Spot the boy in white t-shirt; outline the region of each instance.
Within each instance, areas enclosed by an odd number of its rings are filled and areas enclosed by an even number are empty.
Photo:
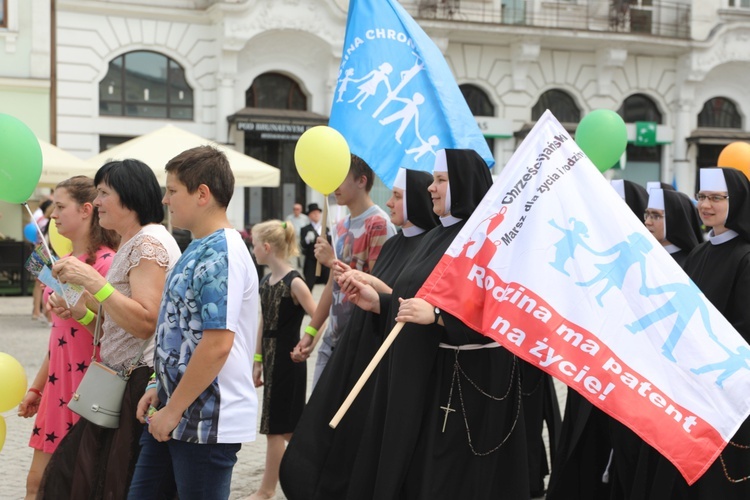
[[[139,403],[137,416],[149,425],[141,440],[142,448],[128,498],[160,497],[166,488],[168,497],[175,485],[179,498],[226,499],[229,495],[232,471],[241,443],[254,440],[258,402],[252,378],[252,363],[258,324],[258,283],[256,270],[240,234],[231,227],[225,212],[234,190],[234,178],[225,155],[211,146],[201,146],[181,153],[167,164],[167,185],[163,203],[168,206],[174,226],[190,230],[195,237],[167,278],[156,332],[155,379]]]

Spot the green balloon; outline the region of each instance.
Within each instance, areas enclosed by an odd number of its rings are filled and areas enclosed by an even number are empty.
[[[38,184],[42,171],[42,154],[40,145],[34,133],[23,122],[12,116],[0,113],[0,200],[12,203],[23,203],[27,201]]]
[[[589,158],[599,171],[603,172],[613,167],[621,157],[627,147],[627,132],[625,124],[620,115],[613,111],[604,109],[598,109],[589,113],[579,122],[575,136],[575,141],[581,149]]]

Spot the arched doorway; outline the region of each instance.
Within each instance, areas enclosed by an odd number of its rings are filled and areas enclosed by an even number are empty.
[[[735,103],[726,97],[714,97],[705,102],[701,111],[698,115],[697,125],[699,129],[713,130],[719,132],[717,129],[724,129],[720,132],[742,131],[742,118]],[[725,137],[723,140],[712,141],[713,143],[700,143],[698,149],[696,161],[696,165],[698,169],[706,167],[716,166],[719,155],[723,149],[731,140]]]
[[[579,123],[581,116],[581,112],[573,97],[568,93],[559,89],[550,89],[542,94],[539,98],[537,102],[532,108],[532,121],[536,122],[548,108],[560,123]]]
[[[475,117],[479,116],[484,117],[495,117],[495,108],[486,92],[474,85],[470,84],[462,84],[459,88],[470,110]],[[487,143],[491,152],[494,152],[494,139],[490,137],[485,137]]]
[[[307,202],[305,182],[298,175],[294,162],[294,148],[299,137],[307,128],[327,123],[327,118],[308,111],[307,97],[296,80],[279,73],[270,72],[258,75],[247,90],[245,96],[245,108],[230,118],[230,122],[235,122],[240,130],[244,130],[244,152],[248,155],[280,168],[280,186],[276,188],[247,188],[245,194],[245,223],[254,223],[274,218],[283,219],[292,212],[293,203],[300,203],[305,207]]]
[[[531,108],[531,121],[524,124],[521,129],[514,133],[516,140],[516,148],[522,142],[542,115],[549,109],[554,116],[569,133],[573,136],[578,123],[581,117],[581,110],[573,96],[566,91],[561,89],[550,89],[541,94],[537,101]]]

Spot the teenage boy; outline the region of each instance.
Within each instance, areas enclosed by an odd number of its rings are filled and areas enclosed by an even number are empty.
[[[231,227],[226,215],[226,210],[234,190],[234,178],[225,154],[211,147],[203,146],[184,151],[166,165],[167,181],[163,202],[168,208],[174,225],[191,231],[195,237],[167,278],[156,331],[155,378],[138,404],[137,417],[149,425],[141,438],[142,447],[128,498],[161,498],[164,484],[175,486],[180,499],[225,499],[229,497],[232,471],[241,442],[254,441],[258,403],[252,377],[252,363],[258,325],[258,288],[257,273],[240,234]],[[168,487],[164,498],[175,497]]]
[[[331,268],[331,272],[315,313],[302,338],[293,352],[291,357],[296,361],[301,361],[307,358],[314,347],[313,339],[317,333],[317,329],[328,319],[328,323],[318,354],[314,373],[313,386],[315,386],[343,331],[354,306],[346,298],[335,279],[338,273],[349,268],[369,273],[375,264],[383,245],[396,231],[386,212],[374,203],[369,194],[374,182],[374,173],[368,164],[361,158],[352,154],[349,173],[344,181],[334,193],[338,205],[345,205],[351,214],[338,223],[335,229],[336,255],[324,236],[318,236],[315,246],[315,258],[325,266]]]

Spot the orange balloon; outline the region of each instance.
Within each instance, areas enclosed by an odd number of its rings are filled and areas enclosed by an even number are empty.
[[[750,144],[745,142],[734,142],[727,145],[721,152],[718,158],[717,166],[724,167],[731,167],[742,171],[750,180]]]

